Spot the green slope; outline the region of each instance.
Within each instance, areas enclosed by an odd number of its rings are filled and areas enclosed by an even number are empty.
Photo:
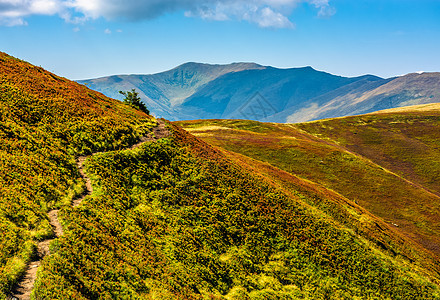
[[[428,250],[440,255],[440,199],[437,193],[439,152],[438,147],[439,122],[438,111],[432,111],[423,113],[407,114],[379,114],[320,121],[293,125],[287,124],[262,123],[246,121],[215,120],[183,122],[179,123],[197,136],[216,146],[268,163],[289,173],[320,184],[355,202],[381,218],[400,232],[424,246]]]
[[[173,137],[154,143],[147,143],[138,149],[94,155],[87,163],[87,169],[98,192],[86,199],[80,207],[65,209],[66,232],[58,241],[54,253],[45,261],[35,293],[37,298],[64,299],[72,297],[79,299],[106,299],[119,298],[142,299],[334,299],[434,299],[438,296],[438,287],[429,282],[437,277],[432,273],[427,273],[400,255],[391,255],[386,251],[364,240],[338,222],[308,207],[302,200],[308,197],[299,193],[295,196],[287,194],[267,181],[229,160],[221,154],[178,128],[173,127]]]
[[[0,298],[5,298],[35,252],[35,243],[54,234],[46,213],[57,206],[65,233],[51,243],[50,252],[42,261],[32,295],[34,299],[347,299],[440,299],[440,275],[436,260],[390,228],[382,221],[341,196],[304,181],[295,182],[287,173],[221,153],[178,127],[170,125],[171,136],[152,142],[146,142],[136,149],[126,148],[148,132],[157,123],[154,119],[84,87],[4,54],[0,54],[1,138],[0,226],[2,231],[0,253]],[[84,187],[75,162],[76,155],[96,153],[85,162],[87,175],[92,179],[93,192],[76,207],[71,207],[71,201]],[[270,126],[248,123],[242,131],[251,129],[260,135],[273,131]]]
[[[297,127],[319,137],[336,143],[351,151],[363,156],[411,181],[420,187],[430,191],[440,197],[440,113],[436,110],[410,112],[408,107],[408,111],[395,113],[391,111],[378,114],[325,121],[298,124]],[[439,103],[431,107],[440,107]]]
[[[69,205],[74,195],[82,192],[83,186],[75,162],[75,156],[99,151],[123,148],[135,142],[156,123],[149,117],[103,95],[0,52],[0,239],[0,295],[9,290],[26,268],[26,264],[36,253],[35,246],[37,242],[53,235],[53,231],[47,216],[49,210],[62,205]]]

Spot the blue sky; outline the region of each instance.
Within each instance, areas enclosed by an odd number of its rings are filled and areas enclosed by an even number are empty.
[[[338,75],[349,76],[372,74],[384,77],[390,77],[418,71],[440,71],[440,0],[221,0],[0,0],[0,50],[71,79],[83,79],[116,74],[144,74],[160,72],[189,61],[212,63],[251,62],[283,68],[309,66]]]

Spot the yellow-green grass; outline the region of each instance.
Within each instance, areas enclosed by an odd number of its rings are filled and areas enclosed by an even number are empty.
[[[407,268],[413,269],[418,267],[429,270],[430,277],[436,277],[440,269],[438,263],[438,258],[418,244],[401,234],[394,226],[387,224],[380,218],[374,215],[347,198],[321,185],[298,177],[271,165],[237,153],[218,148],[221,151],[229,158],[255,174],[258,174],[294,198],[298,197],[300,202],[310,208],[316,213],[343,225],[347,230],[370,242],[377,247],[391,255],[401,265]]]
[[[296,125],[300,128],[312,134],[339,144],[347,149],[363,156],[407,179],[440,196],[440,111],[424,111],[393,113],[382,113],[378,114],[312,122]]]
[[[29,251],[37,241],[54,236],[46,213],[51,209],[70,204],[71,199],[82,190],[82,182],[75,163],[75,156],[105,150],[120,149],[136,142],[139,137],[147,133],[155,122],[152,118],[90,89],[0,52],[0,233],[0,298],[6,294],[24,271],[27,263],[32,255]]]
[[[237,160],[232,161],[219,152],[175,126],[172,137],[152,143],[145,143],[139,149],[109,152],[93,156],[88,160],[86,169],[99,193],[87,198],[77,208],[63,208],[63,217],[66,222],[65,234],[58,240],[57,249],[42,265],[34,295],[38,298],[59,299],[250,299],[433,299],[439,298],[438,275],[366,240],[335,219],[309,206],[311,196],[292,189],[288,192],[267,177],[262,177]],[[392,245],[383,239],[384,248]],[[377,239],[387,236],[379,234]]]
[[[413,112],[411,113],[418,112],[440,112],[440,103],[430,103],[428,104],[414,105],[410,106],[406,106],[395,108],[378,111],[370,114],[392,113]]]
[[[177,127],[172,127],[173,137],[145,144],[135,150],[122,150],[148,132],[155,123],[155,119],[82,86],[0,53],[0,168],[0,229],[3,235],[0,240],[0,298],[4,298],[34,255],[36,241],[53,235],[48,224],[47,211],[59,207],[64,234],[50,245],[51,253],[42,262],[32,296],[37,299],[293,299],[439,299],[439,273],[428,254],[421,253],[378,219],[340,195],[287,173],[233,153],[228,157]],[[285,145],[282,138],[294,128],[254,122],[240,124],[231,122],[223,124],[212,124],[222,133],[232,125],[242,135],[251,132],[256,145],[262,137],[263,144],[270,146],[279,135],[280,149],[297,140],[321,155],[337,146],[319,144],[319,139],[299,131]],[[86,168],[95,191],[74,209],[69,203],[83,189],[74,156],[93,153],[103,151],[87,159]]]
[[[299,124],[297,126],[303,130],[337,144],[368,159],[406,181],[412,187],[419,190],[419,194],[408,194],[408,197],[399,197],[390,209],[394,211],[405,211],[418,228],[424,229],[428,236],[438,237],[440,229],[440,121],[440,111],[431,109],[423,111],[420,110],[352,117]],[[423,241],[428,248],[439,254],[440,250],[440,242],[433,240],[426,240],[422,237]],[[406,198],[412,199],[412,205],[407,205]],[[399,185],[394,188],[399,189]]]
[[[440,228],[439,224],[440,204],[439,197],[425,188],[419,183],[411,183],[395,170],[380,165],[381,161],[373,162],[374,154],[367,158],[356,153],[359,143],[350,148],[344,148],[346,137],[350,131],[356,130],[359,136],[372,130],[365,122],[355,128],[349,124],[344,127],[345,118],[325,121],[300,124],[280,124],[233,120],[209,120],[177,122],[182,126],[195,135],[214,145],[235,153],[239,153],[257,160],[268,163],[291,174],[320,184],[340,194],[363,207],[389,224],[430,251],[440,255]],[[435,146],[434,138],[437,132],[433,129],[420,132],[420,136],[432,142],[426,152],[411,152],[420,161],[433,161],[430,166],[435,165]],[[418,123],[426,122],[430,124],[431,117],[424,118],[420,115]],[[405,135],[401,134],[402,138],[389,141],[391,144],[406,139]],[[330,137],[324,136],[324,133],[332,133],[337,141],[333,141]],[[388,128],[381,128],[382,135],[390,134]],[[354,118],[379,118],[374,116]],[[433,182],[426,176],[427,182]],[[435,174],[436,168],[430,169]],[[383,143],[386,144],[387,140],[383,138]],[[412,137],[417,143],[419,139]],[[395,123],[400,119],[394,118]],[[433,138],[428,138],[431,133]]]

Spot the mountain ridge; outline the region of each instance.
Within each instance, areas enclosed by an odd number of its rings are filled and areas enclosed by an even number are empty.
[[[237,63],[222,65],[190,62],[178,66],[170,70],[155,74],[143,75],[119,75],[79,81],[111,97],[119,99],[118,90],[128,90],[135,88],[154,115],[172,120],[235,118],[277,122],[298,122],[368,113],[385,109],[409,105],[440,102],[440,73],[411,73],[403,76],[384,78],[373,75],[365,75],[354,77],[344,77],[317,70],[310,66],[294,68],[278,68],[251,63]]]
[[[102,92],[112,98],[120,99],[119,90],[130,90],[133,88],[137,89],[143,101],[152,112],[152,113],[165,118],[172,119],[172,115],[178,113],[173,107],[182,103],[186,98],[191,96],[199,87],[227,73],[238,72],[247,69],[260,69],[265,67],[252,63],[237,63],[226,65],[214,65],[189,62],[176,67],[170,70],[155,74],[141,75],[143,74],[120,75],[113,75],[109,77],[102,77],[91,80],[82,80],[78,81],[93,89],[99,90],[102,85]]]

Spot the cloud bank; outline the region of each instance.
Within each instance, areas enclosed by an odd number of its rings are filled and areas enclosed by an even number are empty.
[[[16,26],[17,25],[26,25],[26,20],[25,22],[24,17],[34,15],[54,15],[59,13],[63,8],[63,3],[59,0],[0,0],[0,25]]]
[[[196,17],[208,20],[219,21],[231,20],[246,21],[264,28],[291,28],[295,25],[289,20],[289,16],[296,6],[302,3],[307,3],[315,7],[319,17],[326,17],[335,13],[334,8],[329,4],[329,0],[198,0],[0,0],[0,25],[14,26],[19,25],[26,25],[26,17],[34,15],[57,15],[68,22],[79,23],[103,17],[108,20],[114,20],[135,21],[153,19],[165,14],[183,11],[187,17]]]

